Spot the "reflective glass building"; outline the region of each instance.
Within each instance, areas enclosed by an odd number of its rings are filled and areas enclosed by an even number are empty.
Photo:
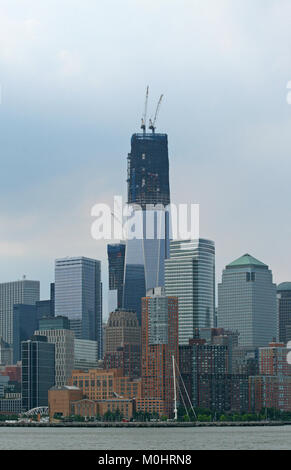
[[[97,341],[98,343],[99,358],[102,357],[102,300],[101,273],[101,265],[100,261],[83,257],[75,257],[56,260],[55,267],[55,316],[67,316],[70,321],[70,327],[74,332],[76,338]]]
[[[212,327],[214,323],[215,309],[215,245],[213,241],[202,239],[197,240],[175,241],[171,241],[170,246],[170,258],[165,261],[165,284],[166,294],[170,296],[177,296],[179,304],[179,345],[188,345],[190,339],[195,338],[195,329]]]
[[[137,237],[132,236],[129,229],[126,247],[124,283],[123,308],[135,310],[140,323],[141,319],[141,298],[145,295],[147,290],[159,286],[164,286],[164,262],[169,253],[169,226],[168,213],[166,209],[170,202],[169,174],[168,139],[166,134],[144,133],[133,135],[131,141],[131,152],[128,156],[128,204],[132,211],[131,217],[135,219],[135,233]]]
[[[22,408],[24,412],[34,408],[48,405],[48,390],[55,385],[55,345],[47,342],[47,338],[44,336],[34,336],[30,340],[22,342],[21,356],[22,364],[22,377],[21,381],[22,395]]]
[[[272,272],[267,265],[261,262],[248,254],[247,254],[227,265],[222,275],[222,281],[218,286],[218,326],[230,330],[239,332],[239,346],[261,347],[269,345],[277,335],[277,313],[276,286],[273,282]]]

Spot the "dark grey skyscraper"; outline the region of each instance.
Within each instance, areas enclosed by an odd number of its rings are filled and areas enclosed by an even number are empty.
[[[131,141],[131,152],[128,156],[128,204],[139,204],[144,210],[147,204],[161,205],[166,206],[170,203],[169,172],[168,145],[168,138],[166,134],[147,133],[133,134]]]
[[[278,313],[278,317],[279,341],[287,344],[291,339],[291,282],[285,282],[277,286]]]
[[[33,336],[30,340],[22,342],[21,358],[22,360],[22,379],[21,383],[22,389],[22,409],[25,411],[38,407],[48,405],[48,390],[55,385],[55,345],[47,342],[47,338],[44,336]]]
[[[102,298],[101,275],[101,265],[100,261],[83,257],[75,257],[56,260],[55,269],[55,316],[67,316],[70,321],[70,327],[75,333],[76,338],[81,339],[93,340],[98,342],[99,359],[102,357]]]
[[[28,340],[34,333],[38,328],[38,319],[37,306],[33,305],[15,304],[13,311],[13,363],[15,364],[21,360],[21,343]]]
[[[123,298],[124,269],[125,259],[125,244],[120,243],[118,244],[109,244],[107,247],[108,260],[109,272],[109,291],[112,292],[114,291],[116,295],[116,308],[122,308]]]
[[[141,298],[146,295],[146,290],[160,286],[164,286],[164,262],[169,253],[169,226],[168,213],[166,209],[170,202],[169,174],[168,139],[166,134],[145,133],[133,134],[131,141],[131,151],[128,157],[128,204],[139,217],[139,237],[134,239],[128,238],[126,248],[123,308],[135,310],[140,323],[141,317]]]

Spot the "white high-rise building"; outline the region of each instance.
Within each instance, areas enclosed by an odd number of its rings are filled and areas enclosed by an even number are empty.
[[[12,345],[13,341],[13,305],[18,304],[35,305],[36,302],[40,300],[40,281],[35,281],[23,279],[18,281],[4,283],[0,284],[0,337],[8,344]]]
[[[170,241],[170,259],[165,260],[165,288],[167,296],[178,296],[179,333],[179,345],[187,345],[190,339],[194,338],[196,328],[206,328],[214,326],[215,308],[215,245],[213,241],[202,239],[197,240],[175,241]]]

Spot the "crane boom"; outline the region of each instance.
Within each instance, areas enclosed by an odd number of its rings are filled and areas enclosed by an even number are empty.
[[[160,109],[164,94],[163,96],[163,93],[160,97],[156,110],[155,115],[153,120],[153,122],[151,118],[150,121],[150,125],[149,127],[152,131],[154,134],[156,127],[156,123],[157,119]]]

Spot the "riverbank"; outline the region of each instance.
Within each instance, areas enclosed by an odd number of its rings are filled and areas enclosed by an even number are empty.
[[[41,428],[115,428],[188,428],[211,427],[255,427],[286,426],[291,426],[291,422],[273,421],[262,421],[260,422],[197,422],[191,423],[161,422],[128,422],[124,423],[122,422],[97,422],[93,423],[89,422],[61,423],[42,423],[38,422],[24,423],[10,423],[0,422],[0,427],[18,427]]]

